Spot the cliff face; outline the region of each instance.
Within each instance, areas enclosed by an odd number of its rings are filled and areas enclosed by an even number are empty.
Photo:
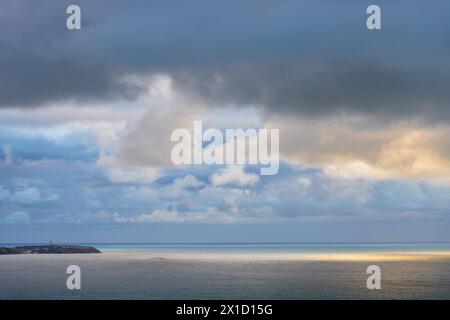
[[[58,245],[57,245],[50,245],[46,246],[22,246],[11,248],[4,247],[0,247],[0,255],[17,254],[76,254],[97,253],[101,253],[99,250],[93,247],[85,246]]]

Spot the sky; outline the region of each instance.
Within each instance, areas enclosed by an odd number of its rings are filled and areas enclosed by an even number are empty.
[[[0,0],[0,242],[209,242],[275,242],[279,241],[330,242],[450,241],[450,29],[448,1],[312,1],[159,1],[71,0],[12,1]],[[280,129],[280,169],[276,175],[262,176],[258,166],[202,165],[175,166],[171,161],[171,134],[175,128],[192,129],[193,121],[202,120],[206,128]],[[66,8],[73,3],[81,7],[81,30],[66,29]],[[367,8],[371,4],[380,5],[382,30],[367,30]]]

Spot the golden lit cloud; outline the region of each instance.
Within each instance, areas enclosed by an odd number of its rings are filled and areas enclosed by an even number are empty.
[[[423,179],[435,183],[450,183],[450,126],[446,125],[427,126],[417,122],[380,124],[379,122],[371,122],[368,118],[343,116],[323,119],[292,119],[282,118],[268,123],[266,127],[275,128],[280,128],[281,144],[281,156],[283,160],[296,164],[321,166],[328,174],[350,179],[358,178],[385,179],[397,178],[404,179]]]

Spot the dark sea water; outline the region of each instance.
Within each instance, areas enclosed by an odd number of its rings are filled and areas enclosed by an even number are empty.
[[[371,253],[381,254],[421,252],[429,253],[450,252],[450,244],[309,244],[199,245],[154,245],[136,244],[130,245],[116,244],[112,245],[92,244],[104,252],[103,254],[63,255],[28,255],[0,256],[0,299],[450,299],[450,257],[432,258],[385,259],[369,255],[367,259],[326,259],[328,253],[360,254]],[[366,267],[372,264],[378,265],[382,272],[381,290],[368,290],[366,286]],[[81,290],[67,290],[66,285],[66,267],[74,264],[81,268]],[[323,258],[318,260],[310,259],[310,254],[318,254]]]

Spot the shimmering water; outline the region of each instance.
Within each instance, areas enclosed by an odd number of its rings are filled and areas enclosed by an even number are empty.
[[[246,243],[237,243],[233,244],[92,244],[103,251],[110,250],[144,251],[149,252],[215,252],[269,253],[332,253],[341,252],[345,253],[358,252],[450,252],[450,243]]]
[[[34,255],[0,256],[0,299],[7,299],[450,299],[450,258],[422,258],[402,260],[388,260],[371,258],[359,261],[290,259],[298,253],[371,253],[450,252],[450,244],[246,244],[221,245],[213,244],[201,245],[93,244],[105,253],[97,255]],[[72,264],[80,266],[82,273],[82,290],[72,292],[66,288],[66,267]],[[382,271],[382,290],[368,290],[366,286],[366,267],[371,264],[378,264]],[[229,253],[247,257],[245,259],[236,259]],[[287,258],[279,259],[277,255],[287,254]],[[203,253],[201,257],[194,258],[196,253]]]

